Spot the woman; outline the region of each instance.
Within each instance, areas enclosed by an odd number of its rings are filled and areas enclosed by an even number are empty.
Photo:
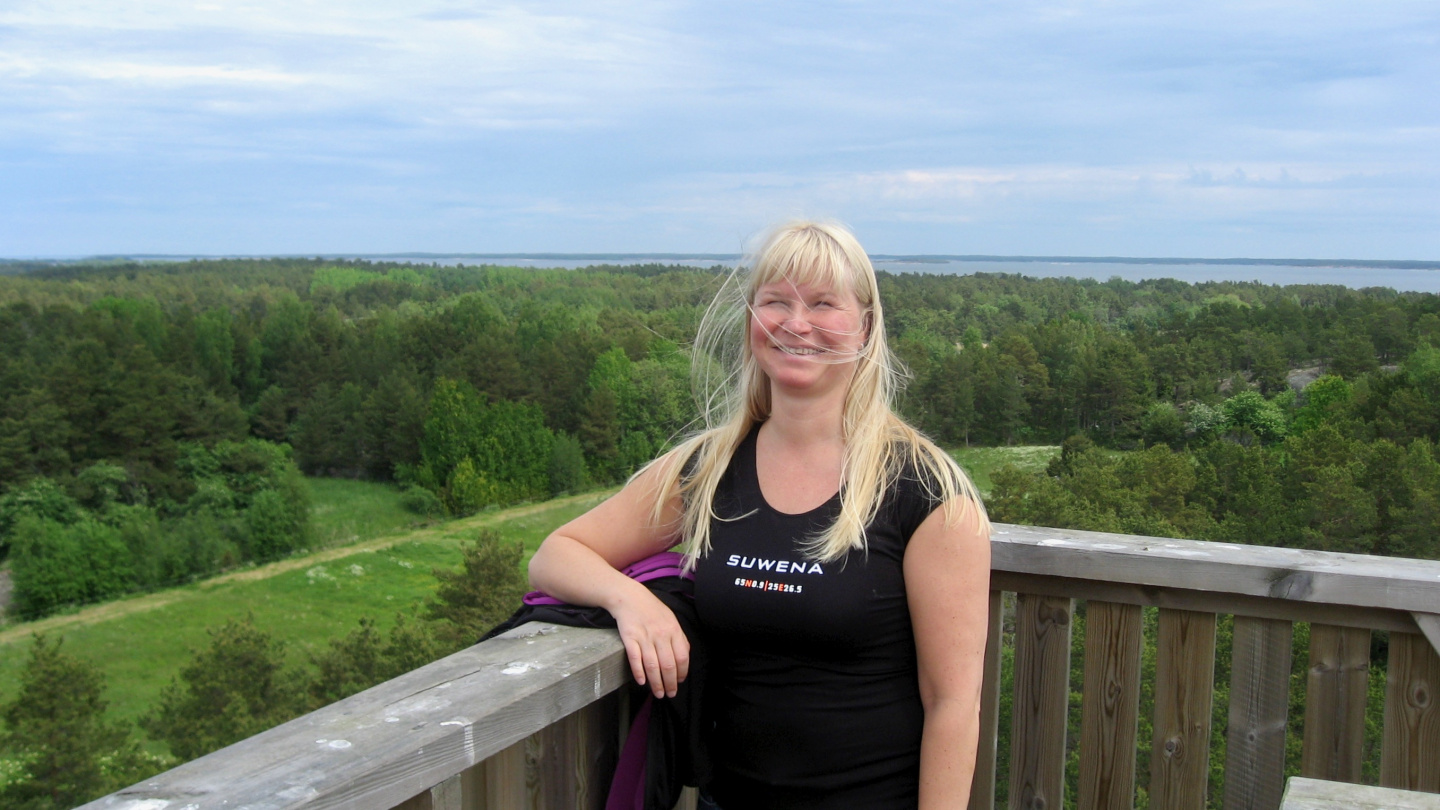
[[[836,225],[796,221],[771,232],[752,261],[730,278],[703,320],[693,363],[703,381],[707,428],[638,472],[619,493],[548,537],[529,565],[532,585],[572,603],[603,606],[615,617],[636,680],[658,696],[673,696],[688,669],[688,644],[671,611],[617,569],[680,543],[695,571],[696,606],[713,652],[706,693],[714,708],[715,801],[724,808],[946,808],[966,805],[976,752],[989,575],[988,522],[974,488],[952,460],[893,413],[899,366],[888,349],[874,270],[852,234]]]

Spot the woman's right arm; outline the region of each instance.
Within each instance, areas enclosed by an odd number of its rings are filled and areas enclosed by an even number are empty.
[[[531,586],[571,604],[603,607],[615,618],[635,679],[657,697],[674,696],[678,685],[688,675],[689,643],[672,611],[644,586],[623,574],[619,569],[672,546],[677,541],[682,507],[678,498],[664,507],[664,519],[657,525],[652,512],[663,466],[657,463],[629,482],[620,492],[560,528],[546,538],[528,565]]]

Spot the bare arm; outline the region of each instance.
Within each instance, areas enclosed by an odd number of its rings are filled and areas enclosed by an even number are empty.
[[[621,573],[619,569],[670,547],[676,542],[681,509],[678,499],[665,509],[666,519],[657,526],[651,515],[658,486],[657,467],[652,467],[598,506],[554,531],[542,544],[528,565],[531,585],[571,604],[604,607],[616,620],[636,682],[650,687],[655,697],[674,696],[677,686],[688,674],[689,644],[672,612],[644,586]]]
[[[969,515],[953,526],[945,526],[943,509],[936,509],[915,532],[908,545],[904,561],[905,580],[916,643],[924,721],[921,753],[920,810],[966,807],[978,748],[980,695],[987,626],[990,567],[989,538]]]

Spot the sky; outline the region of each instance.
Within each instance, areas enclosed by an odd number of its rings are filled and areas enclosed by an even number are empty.
[[[792,216],[836,219],[851,226],[871,253],[1440,260],[1440,4],[1430,0],[1222,0],[1151,2],[767,2],[367,0],[0,0],[0,257],[68,257],[102,254],[280,254],[436,252],[739,252],[765,227]]]

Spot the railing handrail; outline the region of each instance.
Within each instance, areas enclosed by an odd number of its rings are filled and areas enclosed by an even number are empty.
[[[391,808],[446,780],[619,688],[629,676],[622,645],[613,631],[531,623],[457,653],[83,806],[88,810],[206,810],[219,807],[276,810],[291,808]]]
[[[991,570],[1036,575],[1052,575],[1160,587],[1191,589],[1311,603],[1379,608],[1412,612],[1440,613],[1440,562],[1321,551],[1001,524],[994,524]]]
[[[461,774],[618,689],[630,679],[623,650],[614,632],[532,623],[84,806],[90,810],[199,810],[243,807],[258,810],[343,807],[376,810],[394,807]],[[1211,612],[1322,621],[1415,632],[1418,626],[1440,648],[1440,562],[1410,560],[996,524],[992,546],[992,588],[1011,591],[1007,578],[1029,592],[1057,596],[1167,606],[1167,597],[1187,603],[1208,599]]]

